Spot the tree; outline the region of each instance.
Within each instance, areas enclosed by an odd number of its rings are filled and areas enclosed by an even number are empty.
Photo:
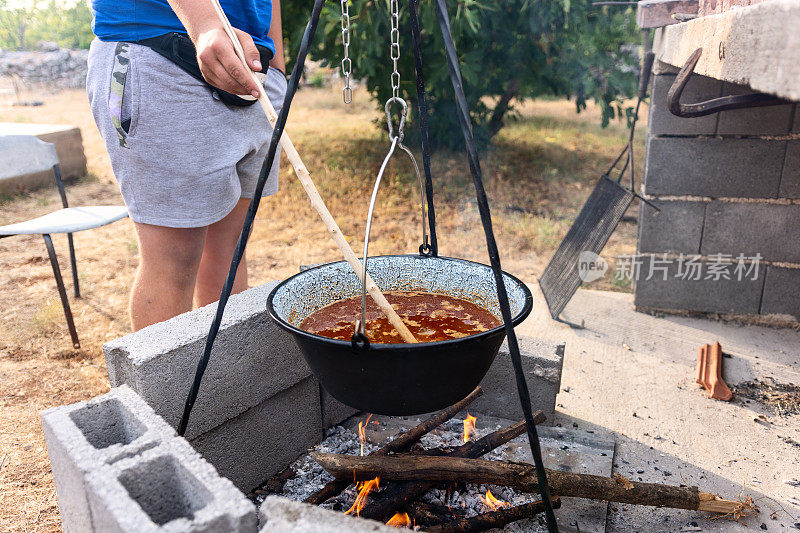
[[[0,0],[0,47],[19,50],[36,49],[40,41],[53,41],[66,48],[88,48],[93,38],[91,27],[92,15],[90,9],[85,1],[66,3],[50,0],[45,4],[39,3],[24,7],[9,8],[5,0]]]
[[[22,50],[26,48],[27,44],[26,34],[35,9],[30,7],[22,7],[8,8],[6,0],[0,0],[0,48],[4,47],[13,49]]]
[[[591,98],[601,106],[604,126],[610,118],[625,113],[622,100],[635,94],[636,54],[624,52],[626,44],[639,43],[631,9],[591,6],[591,0],[461,0],[449,2],[451,28],[459,55],[466,93],[478,142],[485,144],[501,129],[516,102],[526,98],[556,96],[574,99],[579,112]],[[391,95],[389,45],[389,0],[350,0],[351,54],[354,76],[365,80],[367,89],[381,105]],[[431,134],[435,143],[449,147],[460,146],[461,140],[456,120],[455,105],[434,5],[431,0],[421,0],[419,8],[422,39],[422,49],[429,100]],[[337,68],[342,52],[339,3],[329,2],[324,6],[312,58]],[[400,0],[401,94],[415,110],[416,95],[407,1]],[[291,54],[295,54],[313,1],[302,0],[285,3],[283,18]]]

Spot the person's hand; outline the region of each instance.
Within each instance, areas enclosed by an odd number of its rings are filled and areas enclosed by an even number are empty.
[[[227,92],[240,95],[249,94],[258,99],[259,94],[259,87],[245,68],[237,55],[229,37],[221,26],[200,32],[195,40],[199,65],[204,78],[212,85]],[[260,55],[250,35],[238,29],[234,28],[244,51],[248,66],[254,71],[261,71]]]

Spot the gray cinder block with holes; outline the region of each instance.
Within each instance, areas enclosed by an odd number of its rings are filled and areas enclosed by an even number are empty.
[[[85,484],[85,475],[103,465],[110,464],[138,454],[176,436],[174,430],[159,417],[153,411],[137,394],[124,385],[91,400],[49,409],[42,413],[42,422],[52,469],[64,532],[82,532],[91,530]]]
[[[166,441],[136,456],[124,459],[97,469],[87,475],[87,492],[94,528],[97,532],[155,532],[159,531],[200,533],[205,532],[255,532],[257,527],[256,507],[230,481],[224,478],[181,437]]]

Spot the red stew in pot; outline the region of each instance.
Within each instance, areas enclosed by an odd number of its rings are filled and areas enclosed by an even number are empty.
[[[469,301],[443,294],[422,292],[387,292],[383,294],[419,342],[433,342],[464,337],[485,331],[500,325],[500,320],[487,310]],[[361,296],[334,302],[312,313],[301,322],[300,328],[311,333],[339,340],[350,340],[355,330],[355,322],[361,317]],[[367,303],[365,335],[373,343],[403,343],[404,341],[372,299],[368,296]]]

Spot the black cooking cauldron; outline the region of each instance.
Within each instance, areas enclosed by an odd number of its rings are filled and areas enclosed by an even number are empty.
[[[297,326],[311,313],[335,301],[361,295],[361,283],[347,262],[341,261],[317,266],[290,277],[274,288],[268,297],[268,309],[271,317],[284,329],[293,334],[313,373],[324,387],[334,398],[356,409],[384,415],[415,415],[446,408],[465,397],[482,381],[506,336],[502,325],[476,335],[451,340],[412,344],[371,344],[366,348],[355,348],[350,341],[336,340],[303,331]],[[449,295],[473,302],[500,316],[495,282],[490,266],[459,259],[415,255],[371,256],[368,266],[369,273],[381,291],[424,291]],[[532,294],[517,277],[504,273],[514,326],[523,321],[532,310]]]

